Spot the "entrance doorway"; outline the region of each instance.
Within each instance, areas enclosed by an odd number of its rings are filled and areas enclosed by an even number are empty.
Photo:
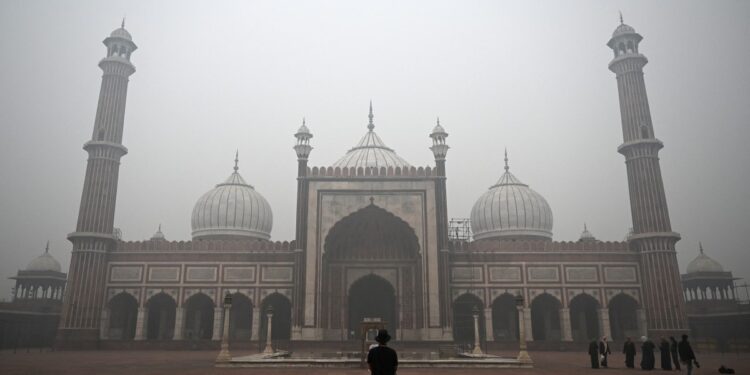
[[[378,318],[386,322],[385,326],[390,332],[394,332],[398,326],[398,321],[396,311],[396,301],[395,290],[388,281],[376,275],[368,275],[357,280],[351,287],[349,291],[348,309],[349,313],[349,332],[354,332],[355,338],[361,338],[360,323],[366,318]]]

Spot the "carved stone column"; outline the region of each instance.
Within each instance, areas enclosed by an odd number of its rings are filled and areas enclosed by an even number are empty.
[[[572,330],[570,316],[570,308],[561,308],[559,311],[561,331],[561,341],[573,341],[572,334]]]
[[[260,308],[256,306],[255,305],[252,309],[252,320],[251,337],[251,341],[256,341],[259,339],[260,319],[261,319],[260,314]]]
[[[493,322],[492,309],[487,307],[484,311],[485,325],[485,332],[486,342],[490,342],[494,341]]]
[[[525,329],[526,334],[525,335],[526,341],[532,341],[534,340],[532,327],[531,311],[530,307],[524,307],[523,310]]]
[[[605,336],[611,339],[611,329],[609,315],[609,310],[606,308],[598,309],[600,332],[600,336]]]
[[[217,341],[221,340],[221,334],[223,314],[224,309],[220,307],[215,307],[214,310],[213,331],[212,340]]]
[[[636,310],[637,319],[638,331],[641,336],[647,336],[648,328],[648,324],[646,316],[646,310],[642,308]]]
[[[104,340],[109,338],[110,315],[110,309],[106,307],[104,309],[103,307],[101,314],[100,335],[100,339]]]
[[[134,340],[142,340],[146,339],[147,335],[147,328],[148,308],[140,307],[138,310],[136,324],[136,330]]]
[[[175,320],[174,333],[173,340],[182,340],[184,337],[184,322],[185,312],[184,308],[181,306],[176,308],[175,316]]]

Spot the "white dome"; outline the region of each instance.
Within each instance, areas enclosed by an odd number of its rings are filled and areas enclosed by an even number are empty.
[[[151,238],[150,240],[155,241],[157,241],[166,240],[165,236],[162,231],[161,228],[161,224],[160,224],[157,230]]]
[[[116,38],[120,38],[125,39],[129,41],[132,41],[132,37],[130,33],[124,28],[124,22],[122,27],[115,30],[110,34],[110,37]]]
[[[612,35],[613,38],[621,35],[628,34],[634,34],[636,33],[633,27],[623,23],[621,23],[615,30]]]
[[[28,271],[48,271],[61,272],[61,265],[55,258],[50,255],[48,251],[49,247],[48,244],[44,253],[40,256],[31,261],[27,266],[25,270]]]
[[[374,131],[372,105],[370,104],[368,131],[362,138],[356,146],[351,149],[341,158],[332,165],[334,167],[352,167],[359,168],[374,167],[378,168],[385,167],[395,167],[405,168],[412,167],[409,163],[396,154],[394,150],[386,146],[384,143]]]
[[[712,272],[724,272],[723,266],[719,263],[706,255],[705,255],[701,244],[699,246],[700,250],[700,254],[693,260],[688,264],[687,269],[687,273]]]
[[[539,194],[521,182],[508,171],[506,155],[506,171],[497,183],[481,196],[474,205],[471,212],[471,225],[474,239],[500,238],[517,239],[529,238],[552,239],[553,218],[552,212],[546,200]]]
[[[235,163],[235,170],[224,183],[219,184],[213,189],[204,194],[195,204],[192,215],[192,235],[194,239],[220,239],[253,238],[266,240],[270,239],[273,220],[271,208],[267,200],[250,185],[246,183],[237,171],[237,166]]]
[[[580,241],[596,241],[596,239],[594,235],[587,229],[587,226],[584,222],[584,229],[581,234],[579,240]]]

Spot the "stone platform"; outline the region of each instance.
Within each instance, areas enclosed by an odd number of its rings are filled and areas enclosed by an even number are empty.
[[[323,357],[299,357],[301,358],[278,356],[265,356],[261,354],[252,354],[254,355],[241,356],[233,358],[228,362],[217,362],[214,366],[224,368],[242,367],[253,368],[359,368],[361,364],[361,359],[342,357],[337,358]],[[444,359],[434,358],[399,358],[399,368],[532,368],[534,363],[523,363],[514,358],[507,358],[492,356],[487,356],[479,358],[450,358]]]

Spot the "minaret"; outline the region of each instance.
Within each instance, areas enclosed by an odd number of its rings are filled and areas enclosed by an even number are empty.
[[[123,125],[129,76],[136,71],[130,60],[131,53],[138,47],[133,43],[131,35],[124,29],[124,19],[122,26],[111,33],[103,42],[107,49],[106,57],[99,62],[103,74],[92,138],[82,146],[89,153],[76,231],[69,234],[68,239],[73,243],[68,284],[58,334],[58,346],[92,347],[99,335],[101,309],[104,303],[107,253],[115,246],[113,227],[120,159],[128,151],[122,144]]]
[[[446,172],[445,162],[449,147],[446,142],[448,134],[441,125],[438,117],[430,136],[434,144],[429,148],[433,153],[435,160],[437,178],[435,180],[437,239],[437,244],[439,253],[438,262],[439,271],[443,275],[449,275],[448,228],[447,203]],[[451,325],[450,319],[451,313],[449,283],[448,277],[441,277],[439,287],[441,324],[445,327]]]
[[[305,257],[307,234],[307,224],[309,183],[307,179],[307,168],[308,158],[313,148],[310,144],[310,140],[313,136],[306,125],[304,117],[301,126],[294,135],[296,139],[296,143],[293,147],[296,153],[298,160],[298,170],[297,179],[298,183],[297,196],[297,201],[295,247],[295,262],[296,266],[295,287],[295,293],[293,297],[293,336],[298,337],[304,318],[304,306],[305,300],[303,292],[305,289]]]
[[[648,328],[651,338],[688,330],[680,277],[674,244],[680,239],[679,233],[672,232],[657,152],[664,146],[655,136],[643,76],[643,68],[648,61],[646,57],[639,53],[639,42],[643,39],[632,27],[623,23],[621,18],[621,24],[617,27],[607,45],[614,51],[614,58],[609,64],[609,69],[615,73],[617,78],[624,143],[618,147],[618,152],[625,156],[629,188],[633,229],[633,234],[630,238],[632,248],[641,253],[641,271],[643,290],[643,303],[647,313]]]

